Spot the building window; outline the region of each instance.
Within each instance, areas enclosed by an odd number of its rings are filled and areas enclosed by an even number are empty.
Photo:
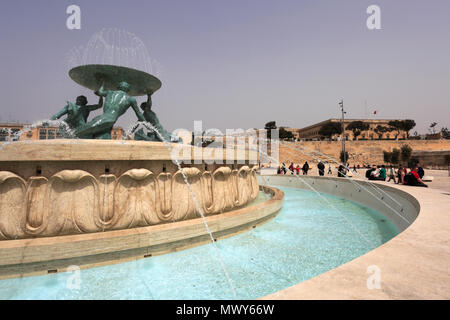
[[[4,128],[1,128],[0,131],[0,141],[6,141],[9,136],[8,130]]]
[[[45,129],[40,129],[39,132],[39,139],[42,140],[43,140],[47,139],[47,130]]]
[[[53,130],[48,130],[48,139],[55,139],[55,131]]]
[[[19,135],[20,129],[14,128],[15,129],[11,129],[11,135],[12,141],[18,141],[20,137],[20,133]]]

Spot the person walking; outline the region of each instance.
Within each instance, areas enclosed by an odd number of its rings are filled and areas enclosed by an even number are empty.
[[[282,163],[282,170],[284,175],[285,175],[287,171],[286,167],[284,163]]]
[[[329,166],[327,174],[329,175],[332,175],[332,169],[330,163]]]
[[[295,174],[294,173],[294,165],[292,161],[289,167],[290,172],[291,170],[291,175]]]
[[[307,175],[308,173],[309,167],[309,165],[306,160],[305,162],[302,169],[303,173],[303,175]]]
[[[324,164],[322,161],[320,161],[317,166],[318,168],[319,176],[324,176],[325,165]]]
[[[298,176],[300,171],[300,167],[298,164],[295,169],[296,169],[296,173]]]
[[[393,183],[396,183],[395,174],[395,170],[393,166],[394,165],[391,165],[389,171],[389,179],[386,181],[389,182],[392,180],[395,182]]]

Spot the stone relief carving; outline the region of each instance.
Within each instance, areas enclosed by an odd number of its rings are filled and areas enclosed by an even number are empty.
[[[30,178],[27,182],[12,172],[0,171],[0,240],[9,240],[27,238],[98,232],[148,226],[185,220],[199,218],[200,213],[181,172],[169,173],[163,172],[156,176],[152,171],[145,169],[130,169],[118,177],[111,174],[102,175],[97,178],[83,170],[63,170],[48,178],[39,176]],[[205,216],[219,214],[245,205],[257,197],[259,188],[256,178],[256,167],[250,168],[246,166],[233,170],[226,166],[218,168],[213,172],[209,171],[202,172],[196,167],[182,169]]]

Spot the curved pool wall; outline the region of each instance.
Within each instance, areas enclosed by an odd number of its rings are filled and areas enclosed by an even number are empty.
[[[70,280],[76,278],[76,272],[63,272],[41,276],[8,279],[0,281],[0,298],[5,299],[233,299],[255,299],[293,286],[318,276],[357,258],[387,242],[398,234],[397,228],[381,214],[370,208],[349,200],[326,194],[319,195],[312,191],[298,188],[280,187],[280,192],[285,194],[284,204],[280,212],[269,221],[257,227],[230,237],[220,239],[216,243],[236,295],[232,295],[214,248],[211,243],[167,254],[115,264],[86,269],[79,272],[80,286],[75,288]],[[336,212],[333,207],[341,211],[346,219]],[[323,202],[324,198],[333,208]]]
[[[276,175],[264,176],[258,175],[257,179],[260,185],[272,185],[303,189],[312,191],[312,188],[318,192],[332,195],[353,201],[373,209],[382,214],[394,224],[397,229],[401,232],[408,228],[419,215],[420,205],[416,198],[406,192],[393,187],[378,184],[374,184],[370,182],[343,178],[308,176],[302,175],[298,177],[294,175]]]

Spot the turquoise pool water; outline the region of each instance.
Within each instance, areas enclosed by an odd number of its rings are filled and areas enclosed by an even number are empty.
[[[277,217],[257,228],[216,243],[221,253],[238,299],[254,299],[280,290],[323,273],[358,257],[394,237],[398,232],[392,223],[376,211],[347,200],[328,195],[324,195],[367,239],[362,239],[349,223],[313,192],[279,186],[285,193],[285,204]],[[169,254],[113,265],[82,270],[77,273],[60,273],[47,275],[4,280],[0,280],[0,299],[232,299],[232,295],[213,246],[209,244]],[[80,279],[78,287],[75,279]]]

